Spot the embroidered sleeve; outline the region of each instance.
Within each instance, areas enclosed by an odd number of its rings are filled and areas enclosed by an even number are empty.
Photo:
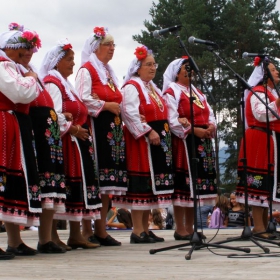
[[[88,70],[84,68],[82,68],[78,71],[76,79],[75,84],[76,89],[81,100],[83,100],[84,104],[87,106],[88,110],[90,116],[97,117],[102,110],[105,103],[105,101],[96,99],[91,95],[92,87],[92,82],[90,74]]]
[[[38,96],[40,92],[35,79],[32,77],[23,77],[17,70],[15,64],[9,61],[5,61],[0,63],[0,91],[8,98],[14,103],[18,103],[27,104],[34,100]]]
[[[252,95],[250,99],[250,102],[253,114],[256,119],[257,120],[261,122],[266,122],[266,108],[264,104],[254,95]],[[274,111],[279,115],[280,115],[280,111],[276,105],[275,101],[268,103],[268,107],[272,109]],[[272,114],[269,109],[268,113],[269,121],[275,121],[276,119],[276,117],[272,115]],[[265,94],[261,92],[256,92],[258,95],[264,102],[265,104]]]
[[[53,100],[54,106],[54,108],[57,114],[58,118],[58,122],[60,129],[61,136],[62,136],[70,129],[72,122],[67,121],[62,111],[63,106],[62,108],[63,103],[62,100],[62,96],[60,90],[55,84],[51,83],[47,83],[45,86],[46,90],[48,91]]]
[[[144,135],[151,130],[151,127],[146,123],[141,122],[141,120],[139,110],[140,101],[139,98],[139,94],[136,88],[132,85],[126,85],[122,90],[123,96],[123,100],[121,104],[121,115],[124,122],[128,129],[131,133],[135,139],[137,139],[142,136]]]
[[[188,131],[190,130],[190,126],[186,128],[185,128],[180,124],[178,120],[179,116],[178,110],[178,106],[174,96],[168,93],[165,93],[163,96],[164,99],[168,109],[168,120],[171,132],[175,134],[178,137],[182,139],[185,139],[187,136]]]

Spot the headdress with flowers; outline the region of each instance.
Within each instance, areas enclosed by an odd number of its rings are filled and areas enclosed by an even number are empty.
[[[16,23],[13,23],[9,24],[9,30],[12,31],[20,31],[21,33],[22,34],[17,33],[13,34],[7,41],[5,48],[10,48],[14,49],[23,48],[27,48],[34,49],[34,51],[38,51],[36,50],[41,47],[41,41],[37,33],[34,31],[27,30],[23,31],[23,26],[22,26]]]
[[[93,30],[94,36],[96,40],[100,39],[104,39],[105,35],[106,36],[107,31],[108,30],[103,27],[95,27]]]
[[[108,30],[108,28],[102,27],[95,27],[94,26],[93,31],[87,39],[84,45],[82,50],[81,65],[82,65],[89,60],[90,55],[95,52],[98,48],[102,40],[104,40],[107,35],[109,35]]]
[[[129,66],[128,71],[124,79],[123,84],[125,84],[137,71],[140,67],[141,65],[141,61],[147,57],[149,55],[153,55],[153,54],[152,50],[148,49],[149,48],[144,45],[136,48],[134,54],[137,57],[133,59]]]
[[[55,68],[55,67],[58,63],[65,55],[69,49],[72,49],[72,45],[70,43],[67,38],[66,38],[58,41],[56,45],[46,54],[43,60],[42,66],[41,66],[39,75],[42,80],[46,75],[47,75],[49,71]]]

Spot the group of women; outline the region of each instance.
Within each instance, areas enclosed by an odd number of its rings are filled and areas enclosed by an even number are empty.
[[[188,56],[176,59],[169,64],[165,72],[162,92],[153,82],[157,66],[153,53],[145,46],[137,47],[120,90],[116,75],[109,63],[113,57],[115,48],[114,37],[103,27],[95,27],[85,42],[82,52],[82,62],[73,87],[68,78],[73,73],[74,53],[71,43],[66,39],[61,40],[46,53],[38,72],[30,63],[32,56],[42,44],[36,31],[24,30],[19,24],[11,23],[9,31],[0,35],[0,116],[2,125],[0,143],[3,152],[0,168],[0,220],[5,222],[8,238],[8,249],[0,252],[0,259],[10,259],[17,255],[33,255],[37,253],[64,253],[68,250],[79,248],[92,249],[101,246],[118,246],[122,244],[106,232],[106,219],[111,195],[113,206],[131,210],[133,228],[130,238],[130,243],[151,243],[165,241],[148,229],[149,211],[155,208],[166,208],[173,203],[176,225],[175,240],[189,240],[193,232],[193,205],[194,187],[202,202],[213,202],[217,193],[215,159],[212,142],[216,129],[215,117],[205,95],[191,83],[192,73]],[[36,250],[27,246],[21,239],[19,224],[39,226],[39,242]],[[69,221],[70,229],[67,244],[61,241],[56,230],[57,219]],[[193,171],[191,164],[193,157],[199,159]],[[93,234],[91,220],[96,221]]]
[[[122,208],[131,209],[133,228],[130,239],[130,243],[149,243],[165,241],[147,228],[150,210],[156,208],[167,208],[173,201],[176,206],[175,217],[178,225],[174,239],[187,239],[193,233],[192,224],[192,178],[189,165],[188,143],[184,141],[190,132],[189,97],[189,75],[186,71],[188,58],[178,59],[172,62],[166,70],[164,95],[153,82],[157,67],[152,51],[145,46],[137,47],[120,92],[117,77],[108,62],[113,58],[115,48],[114,39],[104,27],[95,27],[85,42],[82,52],[82,63],[76,77],[75,86],[70,83],[68,77],[73,73],[74,53],[70,42],[66,39],[61,40],[47,52],[38,71],[29,63],[33,55],[42,44],[36,31],[24,30],[19,24],[11,23],[8,31],[0,35],[1,106],[2,130],[1,145],[4,155],[1,159],[1,220],[5,222],[8,238],[8,249],[1,252],[0,259],[10,259],[17,255],[33,255],[37,253],[64,253],[68,250],[79,248],[90,249],[100,246],[118,246],[122,244],[106,232],[106,219],[111,195],[113,205]],[[204,95],[192,85],[192,94],[196,97],[194,114],[197,154],[202,160],[199,169],[203,171],[197,180],[202,198],[209,199],[215,197],[216,189],[214,155],[211,142],[216,126],[215,119]],[[39,242],[36,250],[27,246],[21,239],[19,225],[39,225]],[[61,241],[56,230],[57,219],[69,221],[70,229],[67,244]],[[93,234],[91,220],[96,221]]]

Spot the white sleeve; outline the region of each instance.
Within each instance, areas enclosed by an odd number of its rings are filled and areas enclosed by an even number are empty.
[[[92,88],[92,80],[89,72],[86,68],[82,68],[78,71],[75,82],[75,87],[79,97],[87,107],[90,116],[97,117],[102,110],[105,103],[105,101],[96,99],[95,100],[91,94]]]
[[[9,99],[14,103],[18,103],[27,104],[33,101],[40,93],[39,88],[34,77],[24,77],[17,71],[15,63],[9,61],[5,61],[0,63],[0,91]]]
[[[60,129],[61,136],[63,136],[68,131],[71,126],[72,122],[67,121],[64,114],[62,112],[62,97],[60,89],[53,83],[47,83],[45,86],[45,88],[48,92],[50,95],[52,99],[54,104],[54,108],[58,117],[58,122]]]
[[[186,128],[185,128],[180,124],[178,120],[179,116],[177,104],[175,97],[170,94],[167,93],[163,95],[163,97],[164,99],[168,109],[168,120],[171,132],[181,139],[185,139],[187,136],[189,129],[190,131],[190,126]]]
[[[122,88],[123,98],[122,102],[120,105],[121,109],[121,113],[122,119],[129,130],[135,139],[137,139],[144,135],[151,130],[151,127],[146,123],[141,122],[139,107],[140,103],[139,94],[135,86],[127,84],[123,89]]]
[[[252,110],[253,114],[256,119],[257,120],[261,122],[266,122],[266,108],[264,104],[254,95],[252,95],[250,99],[250,103]],[[276,102],[274,101],[269,103],[268,102],[268,107],[272,109],[274,111],[279,115],[280,115],[280,111],[276,105]],[[277,118],[273,115],[272,114],[270,110],[268,110],[268,113],[269,121],[275,121],[276,119]],[[266,104],[266,101],[265,94],[261,92],[256,92],[256,93]]]

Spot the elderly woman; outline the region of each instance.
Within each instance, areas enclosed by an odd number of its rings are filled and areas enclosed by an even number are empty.
[[[169,112],[169,122],[172,135],[173,158],[175,169],[174,192],[173,196],[174,214],[176,225],[176,230],[174,234],[175,240],[186,240],[190,239],[193,232],[194,213],[193,209],[193,188],[196,187],[197,194],[203,203],[213,204],[217,191],[215,161],[212,143],[216,127],[216,121],[212,110],[206,99],[205,95],[192,85],[190,89],[189,69],[189,61],[188,56],[172,61],[168,66],[164,74],[163,91],[166,102]],[[190,99],[190,90],[192,91],[192,96],[194,97],[193,106],[194,135],[191,135],[190,124],[191,120]],[[198,158],[197,166],[197,170],[192,170],[191,161],[193,157]],[[193,182],[192,175],[195,171],[197,175],[196,182]],[[192,136],[194,137],[195,147],[192,146]],[[193,156],[193,149],[195,153]]]
[[[58,219],[70,221],[70,235],[67,244],[74,249],[78,248],[89,249],[98,247],[99,245],[93,244],[84,239],[80,231],[80,222],[85,219],[89,221],[100,217],[99,209],[101,205],[94,169],[94,158],[92,142],[92,137],[88,122],[88,111],[86,107],[79,98],[74,88],[67,78],[73,73],[74,61],[74,54],[71,44],[65,39],[57,43],[45,56],[40,71],[40,76],[44,77],[44,81],[46,89],[50,94],[54,102],[58,118],[63,145],[64,167],[66,183],[66,213],[56,213],[54,217]],[[62,245],[56,233],[55,229],[53,229],[53,239],[57,244]]]
[[[269,239],[276,237],[269,232],[265,233],[268,223],[268,209],[270,202],[276,203],[280,203],[279,162],[279,149],[280,121],[275,118],[269,110],[267,115],[265,106],[252,92],[245,90],[245,101],[246,103],[245,114],[248,127],[245,132],[246,140],[246,152],[247,162],[246,171],[247,181],[244,183],[244,172],[243,161],[239,160],[238,169],[238,182],[236,190],[236,200],[240,203],[245,203],[245,189],[247,186],[248,196],[248,203],[252,208],[252,213],[254,224],[252,232],[260,237]],[[255,67],[248,81],[250,85],[259,97],[265,102],[267,102],[269,107],[279,115],[280,101],[275,88],[280,81],[279,72],[273,63],[267,58],[262,59],[256,56],[254,63]],[[244,143],[242,139],[239,155],[239,159],[244,158]],[[266,73],[266,66],[271,74],[266,82],[265,79]],[[269,132],[266,131],[267,123],[267,119],[269,123]],[[269,146],[270,162],[268,155],[268,148]],[[268,179],[272,186],[267,185]],[[270,164],[270,172],[267,171]]]
[[[38,36],[32,41],[29,40],[27,34],[19,30],[19,25],[15,23],[9,25],[10,31],[0,34],[0,108],[1,137],[0,146],[1,151],[0,164],[0,203],[1,207],[0,216],[0,220],[5,222],[5,226],[8,237],[8,244],[7,253],[0,249],[0,259],[10,259],[17,255],[34,255],[37,251],[24,244],[21,238],[19,225],[30,226],[39,226],[39,214],[41,211],[40,190],[35,157],[32,145],[32,128],[30,118],[28,114],[29,110],[29,103],[37,97],[39,93],[36,81],[37,79],[37,74],[32,72],[28,72],[22,75],[17,67],[17,63],[21,63],[21,59],[26,53],[28,49],[33,48],[34,44],[39,47],[40,41]]]
[[[135,52],[136,58],[134,58],[129,67],[122,90],[123,98],[121,109],[123,120],[125,124],[125,134],[129,185],[128,190],[125,196],[115,197],[113,201],[114,206],[127,208],[131,209],[133,225],[133,231],[130,237],[130,243],[151,243],[164,241],[164,239],[156,236],[153,232],[148,229],[149,214],[152,208],[167,208],[171,203],[171,195],[173,192],[173,176],[172,161],[171,136],[167,119],[168,115],[167,108],[161,96],[161,92],[151,80],[155,77],[157,66],[152,51],[145,46],[137,47]],[[146,122],[142,122],[144,117]]]
[[[40,253],[64,253],[67,251],[53,242],[51,237],[54,212],[65,213],[65,200],[66,196],[65,191],[65,182],[63,164],[62,144],[59,126],[57,120],[57,115],[54,110],[54,106],[52,98],[43,86],[41,81],[37,79],[37,85],[40,91],[39,95],[30,105],[30,113],[35,141],[36,155],[39,174],[39,179],[41,190],[42,212],[40,216],[40,225],[38,230],[39,238],[37,249]],[[31,48],[27,50],[25,54],[22,58],[22,62],[19,65],[22,72],[25,73],[29,71],[36,72],[30,61],[33,55],[37,50],[37,46],[34,44]],[[27,29],[26,33],[32,38],[37,37],[36,32],[28,31]]]
[[[125,145],[122,122],[120,115],[120,104],[122,100],[122,96],[118,88],[118,82],[115,74],[108,62],[113,58],[115,48],[114,39],[104,27],[95,27],[93,32],[85,42],[82,52],[82,65],[77,74],[76,81],[76,88],[79,95],[88,109],[89,115],[92,121],[92,129],[94,137],[94,145],[96,153],[96,163],[98,180],[102,203],[101,216],[101,220],[95,221],[94,234],[93,235],[90,221],[83,221],[83,236],[93,243],[98,242],[104,246],[118,246],[122,243],[117,241],[106,232],[106,220],[109,204],[109,195],[119,195],[124,194],[127,190],[127,175],[125,157]]]

